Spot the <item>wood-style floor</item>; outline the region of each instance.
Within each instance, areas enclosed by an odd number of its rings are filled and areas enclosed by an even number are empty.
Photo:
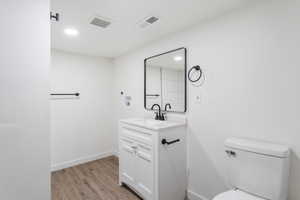
[[[124,187],[120,187],[118,184],[118,159],[112,156],[99,160],[69,168],[58,171],[52,173],[51,182],[52,180],[51,186],[52,200],[140,200],[140,198],[138,197],[128,189]]]

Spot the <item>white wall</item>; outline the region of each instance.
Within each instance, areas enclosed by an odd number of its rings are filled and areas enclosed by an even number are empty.
[[[265,2],[227,15],[204,24],[187,31],[172,36],[129,54],[116,59],[115,80],[116,117],[115,124],[119,118],[143,116],[145,112],[143,106],[143,59],[150,56],[183,46],[188,48],[188,68],[197,64],[202,66],[207,80],[202,87],[194,87],[189,83],[188,88],[188,107],[189,147],[189,164],[190,168],[189,189],[194,192],[203,196],[209,198],[227,189],[226,178],[226,166],[223,142],[226,138],[233,136],[255,138],[288,145],[293,148],[289,200],[298,200],[300,196],[299,186],[300,182],[300,127],[299,123],[300,103],[300,81],[299,77],[300,71],[299,64],[300,36],[300,2],[296,0],[289,0],[283,1],[275,0]],[[126,107],[119,103],[120,99],[119,93],[121,89],[133,97],[131,107]],[[199,105],[195,100],[198,94],[202,99]]]
[[[52,50],[51,55],[51,92],[56,93],[65,93],[80,92],[80,98],[69,98],[61,97],[51,98],[51,151],[52,169],[55,170],[102,157],[103,156],[109,155],[113,152],[112,115],[112,75],[112,62],[108,59],[84,56],[62,52],[56,50]]]
[[[1,27],[0,48],[0,170],[0,199],[11,200],[50,200],[50,178],[49,133],[49,104],[48,100],[49,84],[50,41],[49,6],[49,0],[11,0],[0,2],[0,11],[1,15],[0,20]]]

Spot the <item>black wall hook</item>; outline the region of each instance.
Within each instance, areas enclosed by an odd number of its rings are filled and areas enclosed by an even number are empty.
[[[57,21],[59,21],[59,17],[60,17],[59,13],[52,14],[54,13],[50,12],[50,20]]]

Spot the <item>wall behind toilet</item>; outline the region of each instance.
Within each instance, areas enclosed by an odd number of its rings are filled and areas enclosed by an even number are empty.
[[[300,105],[299,53],[300,49],[300,27],[299,18],[300,2],[295,0],[275,1],[265,1],[242,10],[236,11],[187,30],[156,42],[120,57],[115,60],[114,82],[115,108],[115,126],[120,118],[141,116],[145,114],[143,103],[143,59],[150,56],[183,46],[188,49],[188,67],[199,64],[203,68],[206,79],[202,87],[194,87],[188,82],[188,109],[189,149],[188,162],[190,171],[189,182],[190,195],[194,198],[198,197],[211,198],[215,195],[228,189],[226,181],[226,164],[223,143],[226,138],[235,136],[260,139],[288,145],[293,148],[289,195],[289,200],[298,200],[300,195],[298,187],[300,183],[300,125],[299,121]],[[131,107],[125,106],[120,100],[120,90],[132,97]],[[201,102],[195,100],[198,95]]]

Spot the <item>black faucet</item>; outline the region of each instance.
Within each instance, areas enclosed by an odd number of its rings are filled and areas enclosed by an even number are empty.
[[[170,110],[171,108],[171,107],[170,103],[166,103],[168,104],[165,104],[165,111],[167,111],[167,106]]]
[[[154,107],[158,107],[159,111],[154,114],[156,114],[155,119],[156,120],[164,120],[164,118],[161,112],[161,108],[160,105],[157,104],[153,104],[151,108],[151,110],[154,110]]]
[[[166,120],[167,109],[169,108],[170,111],[171,107],[170,103],[166,103],[168,104],[165,104],[165,107],[164,112],[161,113],[161,120]]]

